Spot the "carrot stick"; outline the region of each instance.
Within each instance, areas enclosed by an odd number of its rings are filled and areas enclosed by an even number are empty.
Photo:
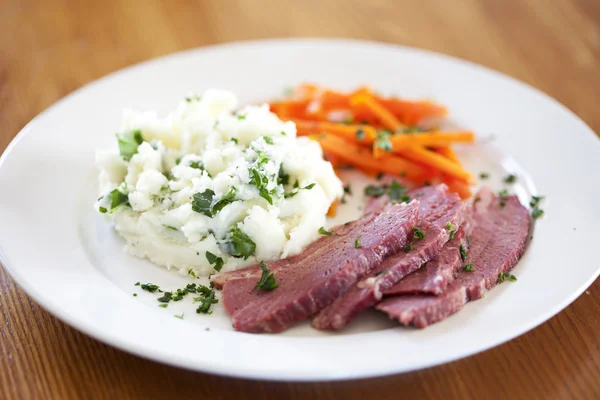
[[[410,145],[445,147],[455,142],[472,143],[474,140],[474,136],[472,132],[434,132],[430,133],[406,134],[390,136],[390,140],[394,151]]]
[[[393,132],[405,126],[389,111],[375,100],[372,96],[366,95],[361,93],[357,95],[353,95],[350,100],[351,105],[363,105],[376,116],[385,127],[389,129]]]
[[[377,101],[399,119],[403,123],[410,126],[415,125],[425,119],[432,118],[439,118],[445,116],[447,112],[446,108],[428,101],[409,101],[396,98],[384,98],[376,97]]]
[[[376,132],[373,127],[365,125],[353,125],[339,124],[327,122],[292,119],[292,121],[296,124],[298,135],[302,136],[307,135],[323,133],[329,133],[343,138],[349,140],[367,145],[372,144],[376,137]]]
[[[312,135],[311,138],[319,142],[325,152],[335,154],[341,158],[363,170],[374,171],[378,171],[395,175],[405,176],[409,180],[421,183],[427,174],[427,170],[421,166],[396,156],[390,155],[380,159],[377,159],[371,154],[369,149],[357,144],[332,135],[323,134],[325,135]]]
[[[448,146],[444,146],[446,147],[439,147],[435,149],[435,151],[450,160],[453,161],[459,165],[461,165],[459,160],[456,154],[452,148]]]
[[[461,198],[464,199],[469,198],[472,194],[468,184],[463,181],[457,179],[453,179],[445,176],[444,181],[448,186],[449,190],[453,192],[458,193]]]
[[[327,216],[331,217],[335,217],[337,213],[338,200],[335,200],[330,206],[327,213]]]
[[[454,162],[437,153],[428,150],[420,146],[412,145],[397,152],[402,156],[410,160],[419,164],[429,166],[449,176],[468,182],[474,181],[473,177]]]

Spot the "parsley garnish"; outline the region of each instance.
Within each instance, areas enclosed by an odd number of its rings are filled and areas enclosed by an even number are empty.
[[[236,192],[236,188],[235,187],[231,187],[229,191],[224,195],[221,198],[212,208],[212,214],[214,215],[220,211],[227,205],[235,201]]]
[[[517,281],[517,278],[513,275],[509,273],[505,272],[500,272],[499,275],[499,283],[503,283],[506,280],[513,282]]]
[[[239,114],[238,116],[237,114],[237,119],[240,120],[244,120],[246,119],[246,115],[244,114]]]
[[[144,140],[139,129],[131,131],[116,134],[117,139],[120,153],[121,156],[124,160],[129,161],[133,155],[138,152],[138,147]]]
[[[375,276],[380,276],[388,272],[388,270],[386,269],[384,269],[380,271],[375,274]]]
[[[178,229],[172,226],[166,225],[162,225],[167,229],[175,231],[178,231]]]
[[[456,231],[456,226],[449,221],[447,221],[445,226],[446,228],[449,232],[449,239],[454,239]]]
[[[349,184],[343,187],[343,189],[345,194],[352,195],[351,188],[351,187]]]
[[[465,261],[467,256],[467,251],[464,245],[462,244],[461,244],[459,249],[460,253],[460,258],[461,256],[462,261]]]
[[[283,165],[280,165],[278,176],[277,184],[280,185],[287,185],[289,182],[290,175],[289,177],[288,173],[287,175],[283,169]]]
[[[399,183],[398,181],[394,180],[388,189],[388,196],[393,200],[401,200],[404,198],[405,194],[406,188]]]
[[[184,313],[180,314],[182,315],[174,315],[174,317],[180,319],[184,319]]]
[[[206,251],[205,255],[210,265],[213,265],[213,268],[218,272],[220,272],[224,264],[224,260],[220,257],[217,256],[209,251]]]
[[[363,140],[365,136],[365,134],[363,130],[362,129],[358,129],[356,132],[356,139],[359,140]]]
[[[375,197],[380,197],[384,195],[386,191],[386,187],[384,186],[380,186],[370,185],[365,188],[364,193],[366,196]]]
[[[390,133],[386,131],[381,131],[383,132],[378,132],[377,137],[375,141],[375,146],[383,150],[388,152],[392,150],[392,144],[389,138],[390,134]]]
[[[229,139],[236,144],[240,143],[239,142],[238,138],[234,138],[236,137]]]
[[[513,174],[510,174],[506,176],[503,181],[510,184],[515,183],[517,179],[517,176]]]
[[[537,208],[535,208],[532,212],[532,217],[535,219],[539,218],[544,215],[544,210]]]
[[[136,297],[139,295],[137,293],[133,293],[133,296]]]
[[[483,179],[488,179],[490,175],[488,174],[490,173],[482,172],[479,175],[480,179],[485,180]]]
[[[264,141],[268,144],[273,145],[274,143],[273,138],[269,136],[263,136]]]
[[[185,97],[185,101],[188,102],[199,101],[201,100],[201,96],[197,95],[196,95],[189,97]]]
[[[408,245],[402,250],[406,253],[407,253],[414,249],[413,243]]]
[[[318,233],[322,234],[320,235],[324,235],[331,236],[333,233],[333,231],[327,231],[323,226],[318,229]]]
[[[110,210],[108,210],[104,207],[99,207],[99,211],[102,213],[105,213],[109,211],[112,213],[115,209],[121,205],[129,205],[128,199],[128,195],[124,194],[118,189],[114,189],[109,193],[111,202],[110,203]]]
[[[204,165],[202,161],[191,161],[188,166],[189,167],[194,169],[205,170]]]
[[[168,303],[161,303],[163,304],[159,304],[159,307],[163,308],[167,308],[168,307]]]
[[[466,241],[469,248],[471,247],[471,241],[469,235],[466,235]]]
[[[260,289],[263,290],[272,290],[278,287],[278,283],[276,281],[273,273],[269,271],[265,262],[261,260],[260,266],[262,270],[262,275],[260,279],[255,286],[254,290]]]
[[[151,293],[153,293],[157,291],[161,292],[161,291],[158,285],[152,284],[151,283],[143,284],[139,285],[139,281],[137,284],[136,282],[136,286],[140,286],[141,288],[142,289]]]
[[[231,254],[233,257],[242,258],[246,259],[255,253],[256,248],[256,244],[250,239],[251,238],[238,227],[234,227],[229,230],[230,238],[229,242],[231,246]]]
[[[414,237],[418,239],[423,239],[425,238],[425,234],[422,230],[415,226],[413,226],[412,229],[414,232]]]
[[[504,208],[506,204],[505,200],[509,195],[508,191],[505,189],[504,189],[497,193],[499,194],[500,199],[499,204],[500,208]]]
[[[475,270],[475,268],[471,265],[473,264],[467,264],[463,266],[463,271],[468,272],[474,272]]]
[[[192,210],[196,212],[201,213],[211,218],[213,215],[211,207],[213,198],[215,194],[213,190],[207,189],[203,192],[194,194],[192,204]]]
[[[297,194],[298,194],[300,189],[297,187],[299,186],[297,179],[294,185],[294,190],[291,192],[284,193],[284,198],[289,198],[293,197]],[[316,184],[317,183],[312,183],[302,188],[301,189],[304,190],[309,190],[313,188]]]
[[[194,302],[198,301],[201,303],[197,309],[196,308],[196,313],[211,314],[210,307],[214,304],[218,303],[218,299],[215,299],[215,294],[214,289],[210,289],[205,286],[202,287],[206,289],[206,291],[203,291],[201,296],[194,298]]]
[[[158,298],[157,300],[162,303],[166,303],[170,302],[173,298],[173,296],[172,292],[164,292],[163,296]]]
[[[249,168],[250,178],[250,183],[256,186],[259,192],[260,196],[264,198],[271,206],[273,203],[271,193],[267,187],[269,180],[267,176],[260,172],[258,168],[264,165],[269,161],[267,156],[263,153],[259,153],[258,158],[253,166]]]
[[[383,178],[384,174],[383,172],[379,172],[378,174],[377,172],[376,178],[377,180],[381,180]]]
[[[360,248],[361,246],[360,239],[361,237],[360,236],[356,239],[355,239],[354,243],[354,247],[356,248]]]

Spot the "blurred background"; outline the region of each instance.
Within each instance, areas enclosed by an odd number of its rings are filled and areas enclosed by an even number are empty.
[[[279,0],[172,0],[168,1],[0,0],[0,154],[23,126],[49,105],[85,84],[114,71],[148,59],[191,48],[234,41],[282,37],[333,37],[371,40],[418,47],[459,57],[496,69],[539,88],[569,107],[596,131],[600,133],[600,0]],[[400,393],[409,397],[446,398],[484,398],[496,394],[503,397],[548,398],[557,397],[598,398],[600,375],[600,280],[596,283],[568,309],[539,328],[507,344],[473,357],[435,368],[394,377],[317,385],[249,382],[187,372],[140,359],[104,345],[67,327],[34,304],[0,268],[0,391],[9,390],[6,398],[93,398],[125,398],[188,395],[207,398],[239,398],[275,396],[279,398],[397,398]],[[570,334],[578,340],[550,350],[544,343],[558,343]]]

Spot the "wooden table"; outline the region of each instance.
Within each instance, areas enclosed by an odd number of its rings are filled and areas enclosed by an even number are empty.
[[[187,48],[244,39],[310,36],[362,38],[421,47],[471,60],[509,74],[549,93],[581,116],[596,132],[600,132],[600,0],[523,0],[315,1],[169,1],[161,4],[146,0],[109,2],[4,0],[0,4],[0,152],[30,119],[66,94],[103,75],[140,61]],[[460,361],[407,374],[368,380],[315,384],[259,382],[224,378],[181,370],[139,358],[107,346],[73,330],[34,304],[0,268],[0,399],[138,398],[193,397],[216,399],[278,398],[285,399],[316,398],[334,399],[437,398],[475,399],[490,398],[600,398],[600,279],[563,312],[536,329],[504,345]]]

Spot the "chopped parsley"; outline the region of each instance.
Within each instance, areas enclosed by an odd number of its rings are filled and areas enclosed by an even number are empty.
[[[323,226],[318,229],[318,233],[322,234],[320,235],[324,235],[331,236],[333,233],[333,231],[327,231]]]
[[[313,188],[316,184],[317,183],[312,183],[302,188],[299,188],[299,185],[297,180],[294,185],[294,189],[293,191],[284,193],[284,198],[289,198],[293,197],[300,192],[298,191],[300,190],[309,190]]]
[[[540,209],[539,207],[540,203],[544,198],[544,196],[532,196],[532,198],[529,204],[532,208],[532,217],[535,219],[539,218],[544,215],[544,210]]]
[[[201,96],[197,95],[193,95],[195,96],[185,97],[185,101],[188,102],[199,101],[201,100]]]
[[[366,196],[373,197],[379,197],[383,196],[386,192],[386,186],[380,186],[370,185],[365,188],[364,193]]]
[[[354,243],[354,247],[356,248],[360,248],[361,246],[360,239],[361,237],[360,236],[356,239],[355,239]]]
[[[138,151],[138,147],[144,140],[139,129],[117,134],[116,135],[118,142],[119,151],[121,156],[125,161],[129,161],[133,155],[135,155]]]
[[[422,230],[415,226],[413,226],[412,229],[414,232],[414,237],[417,239],[423,239],[425,238],[425,234]]]
[[[380,148],[382,150],[389,152],[392,150],[392,144],[389,138],[391,134],[387,131],[381,131],[383,132],[378,132],[377,137],[377,138],[374,143],[376,147]]]
[[[246,115],[244,114],[238,114],[237,117],[238,120],[244,120],[246,119]]]
[[[250,238],[247,234],[243,232],[240,228],[236,227],[232,227],[229,231],[230,238],[229,243],[231,246],[231,254],[233,257],[242,258],[246,259],[254,254],[256,249],[256,245]]]
[[[260,280],[255,284],[254,290],[260,289],[261,290],[272,290],[278,287],[278,283],[276,281],[273,273],[269,271],[265,262],[261,260],[260,266],[262,270],[262,274]]]
[[[215,195],[214,191],[210,189],[207,189],[203,192],[199,192],[194,194],[192,204],[192,210],[196,212],[201,213],[209,217],[213,217],[212,208],[211,208],[214,195]]]
[[[214,304],[218,303],[218,301],[215,297],[214,289],[203,286],[206,290],[201,292],[201,296],[194,298],[194,302],[200,302],[200,304],[196,310],[196,313],[211,314],[210,307]]]
[[[101,213],[112,212],[121,205],[125,205],[125,206],[129,205],[128,199],[128,195],[123,193],[117,188],[115,188],[109,193],[110,199],[110,209],[108,210],[104,207],[99,207],[99,210]]]
[[[472,264],[467,264],[463,266],[463,271],[468,272],[474,272],[475,270],[475,269]]]
[[[139,295],[137,293],[133,293],[133,296],[136,297]]]
[[[377,180],[381,180],[383,178],[384,174],[383,172],[379,172],[378,174],[377,172],[376,178]]]
[[[402,250],[406,253],[407,253],[414,249],[413,243],[408,245]]]
[[[273,145],[274,143],[273,138],[269,136],[263,136],[263,140],[268,144]]]
[[[208,261],[210,265],[212,265],[214,269],[218,272],[220,272],[224,264],[224,262],[223,258],[217,256],[209,251],[206,251],[205,256]]]
[[[500,208],[504,208],[506,204],[506,199],[509,195],[508,191],[505,189],[504,189],[499,192],[498,193],[498,194],[500,198],[499,204]]]
[[[167,308],[168,307],[168,303],[161,303],[163,304],[159,304],[159,307],[163,308]]]
[[[351,187],[348,183],[348,185],[343,186],[344,194],[351,195],[352,195]]]
[[[511,184],[516,182],[517,180],[517,176],[513,174],[509,174],[502,180],[506,183]]]
[[[390,199],[395,200],[408,201],[403,199],[407,198],[410,199],[405,193],[406,189],[405,187],[401,185],[398,181],[394,180],[389,187],[387,192]]]
[[[148,283],[139,285],[139,281],[137,284],[136,282],[136,286],[140,286],[141,288],[142,289],[151,293],[153,293],[157,291],[162,292],[159,287],[160,286],[150,283]]]
[[[484,180],[489,178],[490,176],[490,174],[486,172],[481,172],[479,175],[480,179]]]
[[[471,247],[471,241],[469,235],[466,235],[466,241],[469,248]]]
[[[280,165],[280,168],[278,174],[277,184],[286,186],[285,185],[289,184],[289,180],[290,176],[288,174],[287,175],[283,169],[283,165]]]
[[[535,208],[532,212],[532,217],[535,219],[539,218],[544,215],[544,210],[537,208]]]
[[[178,231],[178,229],[172,226],[167,225],[163,225],[166,229],[174,231]]]
[[[513,282],[517,281],[517,278],[513,275],[509,273],[505,272],[500,272],[499,275],[499,283],[503,283],[506,280]]]
[[[286,136],[288,135],[284,132],[286,131],[281,131],[281,133],[280,131],[281,135]]]
[[[456,226],[449,221],[447,221],[445,226],[446,228],[449,232],[449,237],[450,239],[454,239],[456,231]]]
[[[235,201],[236,193],[236,188],[232,186],[228,192],[224,195],[221,198],[212,208],[212,214],[214,215],[220,211],[227,205]]]
[[[375,274],[375,276],[380,276],[388,272],[388,270],[386,269],[384,269],[380,271]]]
[[[174,317],[180,319],[184,319],[184,313],[183,313],[179,315],[174,315]]]
[[[461,244],[459,250],[462,261],[465,261],[467,257],[467,250],[463,244]]]
[[[239,142],[238,138],[234,138],[236,137],[229,139],[236,144],[240,143]]]
[[[173,298],[173,296],[172,292],[164,292],[163,296],[159,297],[157,300],[162,303],[166,303],[170,302]]]
[[[356,139],[359,140],[363,140],[365,136],[365,134],[363,130],[362,129],[358,129],[356,132]]]

